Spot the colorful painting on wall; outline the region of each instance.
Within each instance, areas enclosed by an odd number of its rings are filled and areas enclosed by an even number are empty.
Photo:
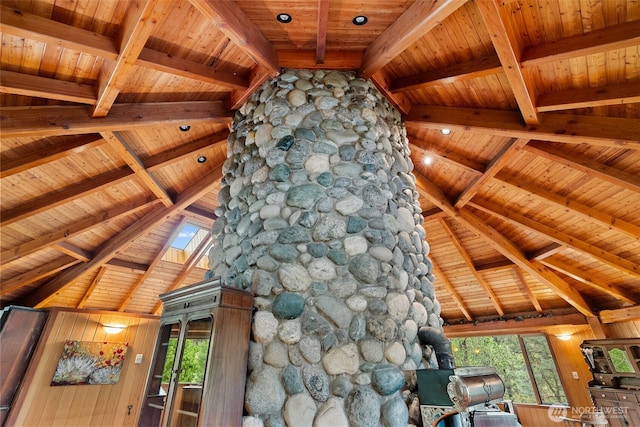
[[[114,384],[118,383],[124,361],[128,343],[87,342],[83,341],[66,341],[51,383],[52,386],[67,385],[98,384]]]

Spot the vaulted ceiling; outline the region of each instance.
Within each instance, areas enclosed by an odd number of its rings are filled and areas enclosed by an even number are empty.
[[[383,0],[353,1],[325,0],[223,0],[0,1],[2,49],[0,54],[1,198],[0,223],[1,303],[39,307],[60,306],[158,314],[160,293],[202,280],[211,237],[203,231],[184,249],[171,247],[186,223],[206,231],[213,223],[231,117],[253,90],[285,68],[349,70],[371,80],[404,115],[443,317],[449,324],[576,313],[610,322],[638,316],[640,295],[640,3],[632,0],[583,1],[575,0]],[[282,12],[291,15],[289,24],[276,21]],[[353,23],[356,16],[367,17],[364,26]]]

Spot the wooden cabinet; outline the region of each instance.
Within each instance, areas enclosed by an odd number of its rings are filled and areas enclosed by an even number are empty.
[[[2,349],[0,353],[0,425],[4,425],[5,421],[28,365],[44,327],[47,317],[47,312],[24,307],[8,306],[2,312],[0,316],[0,345]]]
[[[617,427],[640,426],[640,339],[631,338],[627,339],[596,340],[584,341],[581,346],[584,355],[593,375],[593,379],[589,385],[589,392],[595,406],[604,413],[608,420],[610,426]]]
[[[161,295],[163,310],[159,334],[146,388],[146,396],[139,422],[139,426],[207,426],[240,425],[243,411],[246,370],[253,304],[253,296],[248,292],[222,286],[219,277]]]

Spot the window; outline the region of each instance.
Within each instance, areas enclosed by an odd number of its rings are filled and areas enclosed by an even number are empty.
[[[547,340],[544,335],[504,335],[500,336],[470,337],[466,338],[452,338],[451,342],[456,366],[490,366],[495,367],[498,374],[502,379],[505,385],[505,399],[510,399],[516,403],[541,404],[567,404],[567,399]]]

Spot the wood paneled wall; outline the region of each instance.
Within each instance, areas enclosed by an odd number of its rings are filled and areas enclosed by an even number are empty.
[[[607,338],[635,338],[640,337],[640,320],[633,320],[635,321],[630,321],[614,323],[604,325],[605,333],[607,334]]]
[[[122,313],[53,309],[26,375],[8,419],[7,425],[32,426],[136,426],[150,362],[152,356],[159,325],[159,319],[151,316],[136,316]],[[127,354],[118,385],[49,386],[64,344],[68,340],[123,342],[129,342]],[[124,331],[113,335],[105,334],[102,323],[117,323],[129,325]],[[142,364],[134,364],[136,354],[143,354]]]

